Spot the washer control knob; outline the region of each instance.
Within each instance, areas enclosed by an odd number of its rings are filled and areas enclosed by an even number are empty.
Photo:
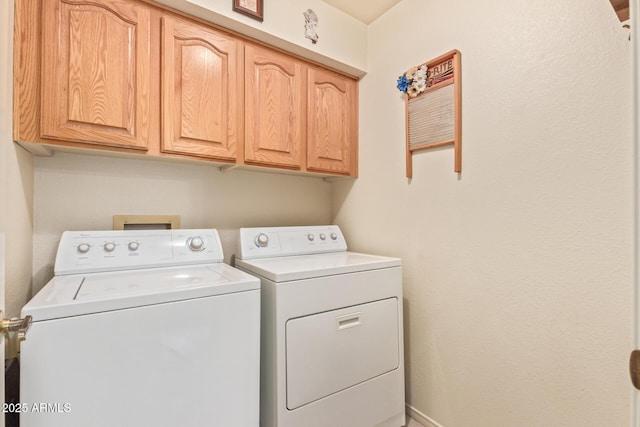
[[[109,243],[105,243],[103,247],[106,252],[110,252],[109,253],[114,251],[116,247],[115,243],[111,242],[107,242]]]
[[[268,245],[269,239],[267,235],[263,233],[261,233],[257,235],[254,241],[257,247],[265,247]]]
[[[139,242],[136,241],[132,241],[128,243],[128,249],[131,251],[137,251],[140,245],[139,246]]]
[[[307,236],[308,240],[311,242],[313,242],[315,240],[315,236],[313,234],[309,233]]]
[[[321,240],[324,240],[322,241],[326,240],[326,235],[323,233],[322,232],[319,236]]]
[[[205,247],[203,239],[200,237],[193,237],[188,240],[188,246],[190,250],[195,251],[202,251]]]
[[[85,243],[82,243],[77,246],[77,251],[82,254],[86,254],[90,250],[91,246],[89,244]]]
[[[333,231],[330,235],[331,239],[333,240],[337,240],[337,236],[338,237],[336,233],[334,232]]]

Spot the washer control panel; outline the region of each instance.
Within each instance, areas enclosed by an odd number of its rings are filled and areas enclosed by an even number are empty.
[[[54,269],[56,275],[75,274],[82,273],[191,264],[222,262],[223,254],[219,236],[215,229],[176,229],[172,230],[144,230],[68,231],[63,233],[59,245]]]
[[[341,252],[347,250],[346,242],[340,228],[334,224],[329,226],[285,227],[240,228],[236,256],[240,259],[252,259],[332,252]]]

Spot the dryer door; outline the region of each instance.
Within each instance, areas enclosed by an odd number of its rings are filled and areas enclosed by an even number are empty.
[[[287,408],[292,410],[398,368],[399,358],[398,298],[390,298],[383,300],[288,320],[286,327],[286,356]]]

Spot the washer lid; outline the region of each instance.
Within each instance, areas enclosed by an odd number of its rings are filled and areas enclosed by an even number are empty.
[[[22,316],[31,315],[34,321],[81,315],[183,300],[259,289],[259,281],[255,278],[223,263],[201,265],[159,268],[62,276],[55,276],[22,310]]]
[[[398,258],[394,258],[351,252],[337,252],[333,253],[305,255],[249,260],[235,260],[236,266],[275,282],[282,282],[358,272],[400,266],[402,261]]]

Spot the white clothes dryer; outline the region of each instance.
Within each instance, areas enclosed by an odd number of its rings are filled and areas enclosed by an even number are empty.
[[[259,423],[259,328],[260,292],[258,279],[223,263],[222,249],[217,230],[102,231],[66,232],[61,237],[55,263],[55,276],[22,310],[22,316],[32,315],[32,323],[21,346],[20,422],[22,427],[205,426],[257,427]]]
[[[350,252],[338,226],[313,226],[307,227],[240,228],[235,266],[261,278],[261,427],[399,427],[405,424],[403,343],[402,275],[400,259]]]

